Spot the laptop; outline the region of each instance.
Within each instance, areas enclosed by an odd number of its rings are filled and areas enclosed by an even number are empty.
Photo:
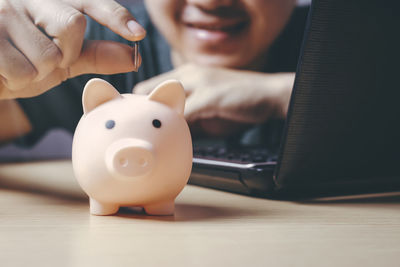
[[[275,149],[264,146],[248,147],[239,146],[228,142],[216,144],[208,143],[195,145],[193,171],[189,183],[253,196],[292,198],[388,191],[394,191],[400,189],[400,83],[398,78],[400,71],[399,42],[398,38],[400,19],[390,1],[334,0],[314,0],[311,5],[287,118],[281,134],[279,147]]]

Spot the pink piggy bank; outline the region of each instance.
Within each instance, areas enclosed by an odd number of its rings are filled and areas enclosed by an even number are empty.
[[[178,81],[167,81],[158,86],[150,95],[121,94],[111,85],[102,79],[92,79],[85,86],[82,99],[84,113],[78,124],[74,135],[72,151],[72,162],[75,175],[80,185],[90,198],[90,213],[97,215],[108,215],[116,213],[121,206],[130,206],[143,207],[147,214],[156,215],[173,215],[175,199],[187,183],[192,167],[192,143],[189,128],[183,116],[185,97],[184,89]]]

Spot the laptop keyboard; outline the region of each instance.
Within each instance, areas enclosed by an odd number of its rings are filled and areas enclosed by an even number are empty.
[[[267,149],[258,147],[248,147],[232,148],[228,148],[224,146],[209,146],[195,145],[193,150],[193,154],[194,158],[206,159],[213,160],[236,163],[246,164],[253,163],[257,163],[276,162],[277,158],[276,153],[273,153]]]

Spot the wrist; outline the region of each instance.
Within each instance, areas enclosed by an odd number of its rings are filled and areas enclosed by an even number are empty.
[[[277,74],[272,74],[276,77],[273,78],[276,79],[274,86],[276,88],[270,88],[270,90],[275,92],[274,107],[274,111],[271,117],[278,119],[285,119],[287,115],[288,108],[292,92],[295,73],[279,73]]]

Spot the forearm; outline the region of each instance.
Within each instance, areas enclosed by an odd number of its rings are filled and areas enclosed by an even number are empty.
[[[239,128],[237,126],[258,124],[263,123],[271,119],[285,119],[294,81],[295,73],[266,73],[211,67],[200,66],[192,64],[186,64],[171,71],[155,77],[136,85],[134,92],[140,94],[147,94],[153,90],[157,84],[168,79],[176,79],[181,81],[185,88],[187,99],[185,109],[185,117],[193,130],[193,125],[198,125],[207,132],[212,128],[213,132],[224,133],[231,133],[233,128]],[[229,124],[239,124],[232,127],[227,126]]]
[[[23,110],[15,99],[7,99],[5,100],[0,100],[0,143],[3,143],[24,135],[31,131],[32,127],[28,119]]]

